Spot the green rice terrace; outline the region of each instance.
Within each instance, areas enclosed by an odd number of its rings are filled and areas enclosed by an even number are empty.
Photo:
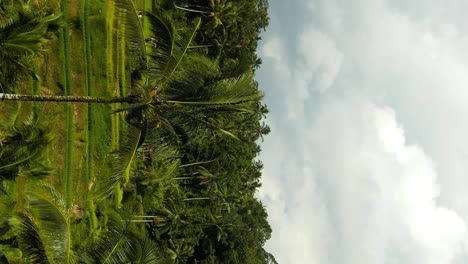
[[[270,130],[262,121],[268,111],[261,101],[262,95],[254,78],[255,69],[262,63],[255,53],[260,32],[268,25],[267,0],[0,0],[0,263],[239,263],[243,264],[276,263],[274,257],[263,248],[271,233],[265,208],[254,195],[260,186],[262,163],[255,158],[260,152],[259,142]]]

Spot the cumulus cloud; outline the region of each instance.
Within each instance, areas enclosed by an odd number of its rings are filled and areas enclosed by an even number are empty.
[[[457,213],[447,208],[438,206],[435,199],[439,196],[436,171],[434,163],[419,146],[406,144],[402,127],[398,126],[393,111],[389,108],[381,108],[366,104],[357,104],[353,102],[339,101],[324,105],[319,118],[313,126],[317,131],[316,136],[312,137],[312,146],[322,151],[314,157],[321,162],[318,170],[326,203],[329,208],[330,218],[334,219],[334,227],[333,236],[337,242],[334,263],[381,263],[388,259],[386,255],[392,252],[402,252],[392,257],[397,259],[395,263],[448,263],[459,254],[465,238],[466,224]]]
[[[446,264],[467,262],[468,236],[467,232],[468,206],[465,195],[468,184],[468,123],[465,118],[468,114],[468,50],[468,19],[460,13],[466,1],[454,0],[445,6],[434,0],[420,2],[373,0],[297,0],[290,3],[304,20],[298,29],[294,39],[285,40],[281,31],[267,34],[259,52],[264,62],[257,75],[267,94],[266,99],[271,111],[268,121],[272,128],[272,134],[266,138],[261,159],[265,165],[263,189],[258,194],[267,205],[274,234],[266,246],[275,253],[280,263],[372,264],[377,263],[401,264],[412,263]],[[271,24],[286,24],[287,15],[272,4],[273,19],[284,19]]]
[[[273,237],[268,243],[267,248],[275,252],[279,250],[286,254],[275,254],[279,263],[325,263],[328,252],[322,249],[330,241],[329,233],[329,222],[326,218],[325,204],[321,200],[318,192],[314,177],[302,177],[302,175],[313,175],[313,166],[307,152],[301,150],[296,142],[292,143],[285,139],[280,127],[284,125],[285,121],[276,122],[270,119],[269,124],[273,130],[265,140],[261,158],[265,167],[262,182],[263,187],[259,191],[258,195],[268,207],[269,221],[274,230]],[[298,157],[292,161],[291,157]]]
[[[301,67],[300,72],[305,76],[301,77],[307,82],[308,86],[316,89],[321,92],[325,92],[333,83],[339,72],[342,60],[342,56],[341,52],[337,50],[335,43],[326,35],[310,26],[299,36],[299,44],[300,58],[302,58],[304,63]]]
[[[304,117],[304,105],[313,90],[323,93],[332,86],[340,70],[342,59],[342,54],[336,47],[335,43],[330,37],[319,31],[312,26],[308,26],[300,35],[297,42],[297,52],[292,55],[293,59],[290,58],[284,43],[279,36],[279,34],[275,34],[268,39],[261,48],[260,53],[266,63],[272,65],[270,70],[274,72],[276,81],[282,84],[277,91],[281,93],[281,99],[286,98],[287,118],[298,121]]]

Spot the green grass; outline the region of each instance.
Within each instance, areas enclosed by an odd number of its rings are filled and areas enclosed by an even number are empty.
[[[100,96],[123,95],[128,93],[129,79],[126,71],[127,59],[125,37],[125,32],[115,19],[115,9],[113,1],[57,0],[46,4],[57,12],[62,12],[63,28],[58,38],[48,43],[46,47],[48,51],[43,54],[37,70],[41,80],[29,80],[17,89],[23,93],[42,94],[91,95]],[[110,106],[96,105],[91,106],[68,104],[64,106],[52,103],[4,103],[0,105],[2,121],[7,121],[18,114],[22,120],[36,107],[40,115],[46,116],[54,135],[52,144],[45,150],[52,170],[46,181],[62,192],[68,208],[75,204],[81,205],[89,219],[85,222],[89,227],[90,234],[98,234],[102,222],[95,213],[105,211],[108,206],[106,202],[94,203],[91,192],[110,176],[109,160],[113,149],[118,149],[121,135],[126,128],[122,113],[111,115],[112,110]],[[120,187],[115,196],[119,205],[124,191]],[[96,178],[93,190],[88,190],[89,179]],[[15,185],[20,188],[27,179],[20,178]]]
[[[106,70],[107,70],[106,74],[107,78],[106,77],[107,84],[106,82],[107,91],[112,92],[112,95],[117,96],[119,95],[119,89],[115,89],[114,62],[114,42],[115,38],[114,29],[114,18],[115,6],[113,1],[108,1],[106,8]],[[120,131],[120,115],[114,114],[111,119],[112,129],[112,148],[117,149],[119,145]],[[112,105],[112,109],[113,111],[119,108],[115,105]]]
[[[86,82],[86,94],[89,96],[93,96],[94,92],[92,82],[92,69],[91,64],[92,60],[91,55],[91,38],[89,28],[89,0],[81,0],[81,11],[82,15],[81,19],[83,40],[84,44],[85,76]],[[94,137],[94,131],[93,124],[94,120],[93,115],[94,106],[91,104],[87,104],[87,119],[86,142],[86,153],[85,157],[86,165],[86,172],[83,176],[83,181],[86,182],[94,181],[93,165],[94,163],[94,149],[95,143],[93,139]],[[89,219],[89,227],[90,233],[94,236],[98,227],[98,223],[97,222],[94,202],[90,199],[87,204]]]
[[[120,106],[67,104],[63,109],[61,105],[50,103],[41,103],[39,113],[47,117],[51,128],[55,136],[55,140],[47,151],[53,172],[44,180],[53,185],[64,195],[67,209],[71,209],[75,204],[83,208],[84,216],[82,220],[67,216],[69,235],[73,239],[68,247],[89,243],[96,239],[101,231],[106,229],[107,219],[115,207],[131,208],[138,215],[144,213],[142,199],[153,199],[157,206],[163,206],[163,198],[169,185],[158,191],[158,197],[143,196],[132,184],[125,185],[122,180],[115,189],[111,197],[94,202],[94,191],[110,179],[112,151],[118,149],[130,130],[121,113],[113,115],[109,114]],[[107,96],[127,95],[131,90],[129,70],[133,67],[131,55],[128,51],[130,46],[126,41],[131,30],[126,31],[124,25],[114,18],[119,16],[113,1],[67,0],[55,0],[56,8],[62,8],[64,27],[59,40],[55,40],[48,44],[51,52],[45,54],[38,70],[42,82],[31,80],[21,89],[31,93]],[[16,190],[17,207],[28,208],[24,189],[34,189],[27,176],[19,176],[11,187]],[[13,116],[15,112],[22,118],[37,105],[28,103],[20,104],[4,104],[0,109],[10,108],[6,115]],[[138,10],[151,10],[159,1],[145,0],[138,0]],[[142,165],[141,161],[128,165],[123,176],[127,184],[131,176],[130,169]],[[143,31],[149,33],[149,25],[147,20],[143,20]],[[179,187],[171,184],[172,193],[179,192]],[[145,232],[145,224],[139,224],[140,234]],[[90,181],[94,181],[94,187],[87,187]],[[182,193],[178,198],[186,197]]]
[[[65,199],[67,206],[71,206],[73,197],[72,192],[72,171],[73,149],[73,118],[72,105],[68,102],[65,106],[65,128],[66,132],[65,159],[65,173],[64,178],[65,190]],[[66,0],[61,0],[61,9],[64,22],[61,37],[62,45],[63,71],[62,75],[64,79],[64,91],[65,95],[71,95],[71,87],[72,83],[71,76],[71,57],[69,36],[68,19],[68,4]]]
[[[127,94],[127,90],[126,88],[127,84],[126,71],[126,67],[127,63],[126,58],[125,27],[123,23],[119,23],[119,27],[118,42],[119,43],[118,50],[118,68],[119,72],[118,76],[119,82],[119,95],[123,96]],[[122,186],[119,183],[116,187],[115,198],[114,202],[115,202],[116,207],[120,208],[123,196]],[[115,129],[120,130],[117,132],[119,135],[119,142],[120,140],[120,134],[124,131],[121,126],[121,122],[117,122],[119,123],[115,125]]]
[[[32,94],[36,95],[39,94],[40,86],[40,80],[39,80],[35,78],[31,78],[32,86]],[[40,103],[36,102],[34,103],[33,104],[33,111],[36,112],[38,111]],[[35,68],[35,72],[39,71],[38,70],[37,64],[34,68]]]
[[[120,83],[120,95],[125,96],[127,93],[126,84],[127,86],[126,69],[127,62],[126,59],[126,53],[125,26],[121,23],[119,30],[120,36],[119,43],[120,41],[119,52],[119,59],[120,73],[119,77]]]
[[[143,0],[141,3],[141,8],[142,10],[151,11],[152,9],[152,1],[150,0]],[[144,17],[142,25],[143,30],[145,33],[146,35],[149,31],[148,30],[149,28],[148,23],[149,25],[147,17]]]
[[[89,97],[94,95],[92,83],[91,52],[91,39],[89,29],[89,0],[81,0],[81,9],[82,17],[81,19],[83,40],[84,44],[85,75],[85,82],[87,94]],[[84,175],[87,182],[93,178],[93,158],[94,154],[93,133],[93,105],[88,103],[87,108],[87,120],[86,143],[86,172]]]

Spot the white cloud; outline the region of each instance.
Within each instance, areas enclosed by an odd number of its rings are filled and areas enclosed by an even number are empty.
[[[408,256],[400,256],[398,263],[448,263],[459,253],[466,234],[466,225],[459,215],[450,209],[437,205],[435,200],[439,195],[436,170],[432,161],[419,146],[405,144],[403,129],[397,125],[393,110],[373,106],[361,101],[339,100],[323,105],[318,119],[310,129],[317,131],[310,139],[309,146],[313,149],[320,149],[320,153],[314,153],[317,163],[321,163],[318,170],[326,205],[336,231],[330,231],[338,244],[334,250],[338,256],[334,263],[383,263],[388,250],[403,251],[408,247],[411,251]]]
[[[279,263],[301,263],[320,264],[326,261],[328,252],[322,249],[330,240],[328,232],[329,228],[324,205],[316,191],[316,187],[313,177],[300,177],[304,175],[313,175],[313,169],[307,156],[307,152],[295,161],[289,158],[298,154],[301,150],[290,144],[283,137],[276,122],[270,121],[272,132],[265,140],[262,157],[265,166],[262,187],[257,195],[268,207],[269,221],[274,231],[273,237],[267,244],[267,248],[272,250],[279,249],[286,254],[275,254]],[[295,195],[291,195],[290,191],[294,191]]]
[[[261,53],[264,58],[268,60],[271,64],[276,75],[277,74],[276,78],[290,78],[290,71],[285,53],[286,48],[285,47],[278,35],[274,35],[264,44],[261,50]]]
[[[287,111],[287,118],[296,121],[303,119],[305,114],[304,105],[310,95],[310,87],[322,93],[331,87],[340,70],[342,59],[342,54],[336,47],[334,42],[326,35],[311,26],[302,32],[297,42],[298,50],[297,54],[288,54],[285,44],[280,38],[279,34],[275,34],[265,41],[264,45],[259,50],[265,64],[269,64],[276,81],[275,85],[282,84],[281,86],[276,86],[281,97],[276,100],[282,100],[286,99],[285,104]],[[292,60],[290,56],[296,56],[301,59]]]
[[[295,39],[286,41],[279,37],[285,34],[278,32],[267,38],[261,53],[264,63],[258,74],[260,81],[268,79],[267,100],[271,110],[272,135],[266,138],[261,159],[265,162],[264,186],[259,195],[268,207],[274,235],[268,243],[268,248],[275,252],[280,263],[372,264],[377,263],[401,264],[414,263],[434,264],[467,263],[462,257],[468,255],[467,231],[468,207],[466,196],[468,165],[468,88],[468,19],[459,10],[466,1],[453,0],[447,5],[431,0],[418,5],[404,1],[364,0],[319,0],[311,1],[295,0],[296,10],[303,10],[304,21]],[[286,19],[275,24],[287,23]]]
[[[342,58],[342,54],[337,49],[334,42],[326,35],[312,27],[310,25],[302,34],[299,38],[299,46],[300,56],[304,61],[304,65],[302,65],[300,70],[304,75],[302,78],[306,80],[308,85],[316,89],[321,92],[325,92],[329,88],[330,88],[338,74],[341,66]],[[315,82],[310,82],[315,79]]]

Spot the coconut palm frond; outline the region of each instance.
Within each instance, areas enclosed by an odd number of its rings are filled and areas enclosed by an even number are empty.
[[[116,187],[121,183],[128,180],[130,176],[132,167],[135,160],[137,156],[137,151],[143,142],[145,135],[145,129],[132,126],[128,126],[128,132],[126,136],[125,141],[121,144],[119,149],[115,151],[114,156],[115,157],[112,162],[112,173],[110,178],[103,183],[101,183],[101,187],[96,195],[96,198],[101,199],[105,198],[109,196],[114,192]],[[145,128],[146,124],[143,125]]]
[[[143,239],[145,240],[140,240],[139,247],[140,245],[140,251],[139,258],[135,263],[145,264],[148,263],[160,263],[160,253],[156,244],[154,241],[148,238]]]
[[[23,253],[23,260],[27,263],[40,263],[49,264],[49,258],[46,252],[44,242],[41,237],[39,232],[39,228],[31,216],[25,215],[20,216],[16,216],[13,220],[16,222],[16,226],[19,226],[20,232],[18,237],[18,241],[19,247]]]
[[[248,115],[255,114],[259,111],[258,107],[258,103],[263,97],[263,93],[258,90],[256,87],[251,85],[244,85],[240,83],[249,79],[245,79],[238,82],[223,81],[225,83],[217,83],[212,92],[208,91],[205,98],[200,98],[207,100],[198,103],[216,111],[215,115],[223,116],[230,115]]]
[[[206,116],[214,109],[207,108],[195,107],[193,108],[184,108],[178,109],[178,111],[170,114],[167,118],[176,129],[177,133],[182,137],[188,140],[205,140],[217,135],[224,135],[236,140],[240,140],[234,133],[222,127],[228,116],[219,116],[220,112],[216,112],[217,117],[213,116]]]
[[[10,245],[4,245],[0,244],[0,261],[3,263],[17,263],[22,259],[23,255],[22,251],[18,248],[16,248]]]
[[[124,221],[118,213],[114,212],[107,212],[108,219],[105,231],[101,233],[95,242],[91,244],[89,249],[83,252],[83,258],[89,263],[104,263],[108,264],[127,263],[135,263],[135,260],[139,258],[138,249],[140,246],[140,242],[138,236],[132,233],[128,227],[128,223]]]
[[[60,15],[49,14],[45,16],[33,8],[29,4],[25,4],[18,1],[9,5],[9,7],[4,9],[5,15],[0,14],[0,90],[6,91],[10,92],[14,90],[14,84],[26,76],[38,77],[31,68],[33,59],[42,51],[43,43],[54,35],[60,27]]]
[[[210,100],[211,103],[222,105],[232,105],[250,102],[257,102],[263,97],[262,93],[258,90],[257,86],[253,79],[253,72],[249,72],[244,74],[237,78],[225,79],[215,82],[206,92],[203,96],[207,96]]]
[[[235,135],[229,131],[223,128],[216,124],[214,119],[207,119],[198,115],[198,116],[192,113],[188,112],[184,113],[188,119],[192,119],[194,123],[196,123],[198,127],[194,129],[196,132],[195,136],[206,135],[212,134],[213,132],[216,133],[220,133],[225,135],[236,140],[240,141],[240,139]]]
[[[141,109],[149,105],[147,104],[149,103],[137,103],[127,107],[122,107],[115,110],[110,113],[112,114],[114,114],[118,113],[131,111]]]
[[[148,83],[148,76],[145,74],[139,74],[139,76],[135,76],[135,79],[132,80],[131,91],[127,98],[129,98],[134,102],[124,107],[121,107],[110,113],[112,114],[122,112],[143,111],[147,107],[148,107],[151,101],[150,90],[150,86]]]
[[[161,78],[161,76],[167,64],[172,57],[176,42],[176,29],[171,19],[164,15],[159,13],[155,13],[145,12],[144,18],[148,23],[149,30],[145,33],[148,58],[148,67],[145,72],[151,80],[155,81]],[[152,87],[154,87],[156,83],[152,83]]]
[[[46,124],[40,122],[37,114],[33,113],[27,120],[23,121],[17,116],[15,118],[12,124],[5,126],[6,136],[2,140],[2,147],[0,150],[0,175],[16,175],[20,168],[30,171],[33,176],[42,176],[47,174],[48,168],[43,164],[44,160],[42,159],[45,147],[52,141],[52,136]]]
[[[163,142],[163,140],[159,140],[161,141],[155,143],[153,149],[151,163],[147,169],[142,171],[144,178],[140,183],[146,185],[156,181],[165,180],[170,180],[174,178],[178,173],[181,163],[179,150],[173,146]]]
[[[180,138],[178,137],[177,133],[174,128],[174,127],[167,118],[166,118],[162,116],[160,118],[161,126],[171,135],[175,137],[176,142],[180,142]]]
[[[236,110],[240,112],[250,112],[255,111],[257,102],[264,96],[258,89],[257,85],[253,79],[253,73],[249,72],[237,78],[219,80],[213,83],[204,83],[199,73],[195,72],[185,74],[185,78],[180,78],[176,81],[171,82],[171,86],[161,96],[169,103],[173,103],[180,106],[202,106],[214,108],[226,108],[223,110]]]
[[[33,55],[41,50],[41,44],[52,36],[60,27],[59,20],[61,16],[59,15],[39,16],[35,13],[22,8],[14,11],[13,14],[9,14],[12,18],[6,22],[0,23],[0,51],[3,56],[14,57]]]
[[[74,258],[71,246],[71,232],[69,220],[69,211],[63,198],[59,192],[49,185],[44,185],[34,191],[27,193],[30,204],[29,209],[31,222],[27,228],[36,228],[36,232],[39,236],[47,256],[50,261],[54,263],[72,263]]]
[[[22,221],[15,214],[16,197],[14,197],[4,190],[0,194],[0,252],[0,263],[18,263],[23,256],[18,244],[18,237],[22,231]],[[5,182],[1,182],[1,189],[3,189]]]
[[[238,77],[246,73],[248,73],[252,66],[252,64],[249,59],[249,54],[247,50],[242,50],[240,56],[232,65],[228,64],[224,64],[223,71],[216,79],[217,80],[230,79]]]
[[[174,74],[179,67],[193,41],[195,37],[197,32],[201,25],[201,18],[198,17],[194,19],[194,25],[193,29],[188,38],[184,38],[185,42],[179,47],[175,45],[171,57],[167,62],[165,66],[161,76],[156,85],[157,92],[158,91],[164,90],[166,86],[162,85],[158,86],[160,82],[167,82],[173,79]]]
[[[132,58],[132,68],[139,71],[147,69],[147,56],[146,51],[145,38],[143,34],[143,30],[140,17],[141,15],[139,11],[137,11],[133,1],[127,0],[115,0],[116,14],[116,20],[125,28],[120,33],[124,35],[130,54],[129,58]]]
[[[166,250],[167,255],[168,255],[172,262],[176,264],[187,263],[188,258],[193,255],[194,251],[194,249],[190,243],[185,242],[185,239],[169,239],[169,244]]]
[[[217,79],[220,74],[220,70],[217,62],[200,53],[187,53],[183,59],[180,63],[179,68],[173,74],[173,78],[167,81],[166,86],[170,87],[180,79],[192,79],[197,82],[201,82],[204,84],[210,83]]]
[[[179,149],[165,142],[164,143],[164,139],[158,139],[160,140],[150,143],[153,147],[153,162],[156,162],[164,165],[166,162],[169,163],[175,163],[180,164],[180,154],[181,156]]]

